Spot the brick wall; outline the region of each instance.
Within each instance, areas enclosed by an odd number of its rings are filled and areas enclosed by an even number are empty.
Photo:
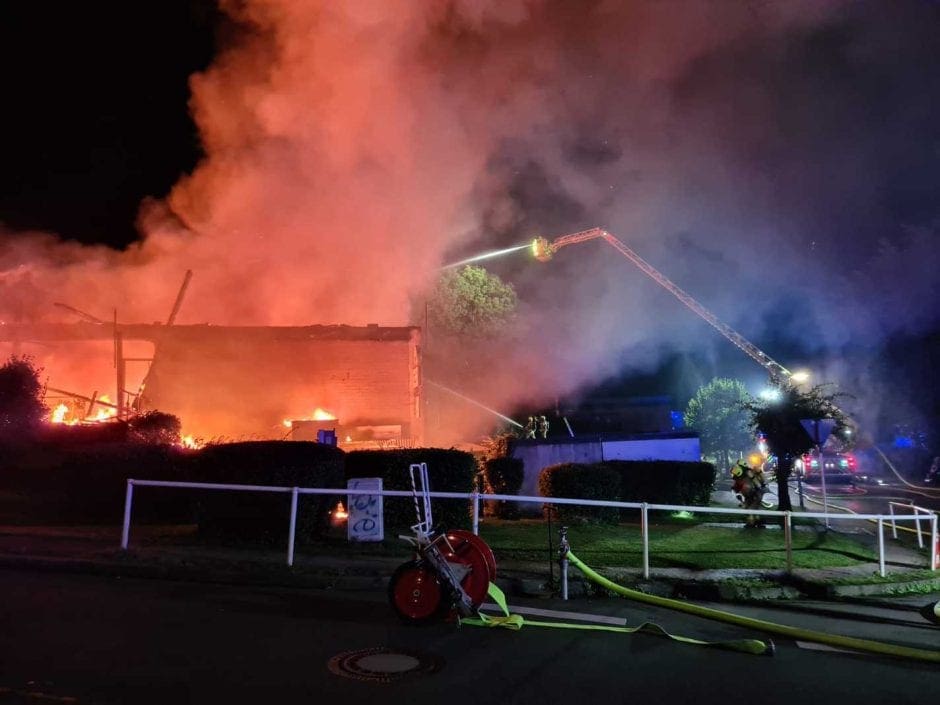
[[[185,432],[204,438],[279,438],[289,434],[282,421],[308,417],[318,407],[335,415],[342,426],[401,424],[405,436],[419,436],[420,353],[415,335],[409,340],[293,340],[247,341],[234,339],[205,341],[194,345],[193,341],[164,341],[159,346],[150,380],[145,391],[145,406],[180,415]]]

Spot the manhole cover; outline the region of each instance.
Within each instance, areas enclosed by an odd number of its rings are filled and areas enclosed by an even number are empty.
[[[341,653],[331,658],[328,663],[329,670],[336,675],[364,681],[388,683],[421,675],[430,674],[440,669],[441,661],[435,657],[411,651],[378,647]]]

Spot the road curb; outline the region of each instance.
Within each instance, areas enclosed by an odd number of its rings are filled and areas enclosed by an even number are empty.
[[[385,591],[391,574],[390,561],[335,562],[331,565],[294,565],[246,562],[241,568],[222,567],[199,557],[176,561],[136,555],[132,552],[118,557],[83,558],[0,553],[0,567],[89,574],[133,578],[240,584],[357,592],[366,591]],[[803,598],[829,598],[902,594],[906,592],[940,589],[940,577],[869,584],[834,584],[818,583],[776,571],[753,575],[745,579],[736,575],[727,579],[654,576],[648,579],[626,571],[615,571],[611,578],[619,584],[655,596],[720,601],[752,601]],[[507,567],[500,567],[496,583],[508,596],[556,598],[560,592],[559,575],[550,576]],[[575,598],[597,595],[600,590],[575,571],[569,571],[568,596]]]
[[[827,596],[832,597],[888,596],[896,594],[915,592],[927,592],[940,590],[940,577],[931,579],[924,579],[886,583],[835,585],[826,585]]]

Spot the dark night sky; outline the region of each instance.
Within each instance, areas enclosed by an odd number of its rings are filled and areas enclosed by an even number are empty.
[[[763,192],[742,187],[742,194],[789,218],[810,247],[821,231],[833,261],[863,259],[879,249],[878,240],[889,227],[937,228],[940,223],[940,5],[908,0],[900,4],[866,2],[811,29],[787,30],[777,44],[734,41],[691,63],[672,83],[670,107],[701,132],[693,137],[703,145],[720,144],[730,167],[758,184],[771,172],[781,180]],[[39,1],[4,3],[0,12],[0,50],[3,60],[0,220],[11,231],[43,230],[68,240],[124,248],[139,237],[134,223],[142,200],[164,197],[182,174],[192,171],[202,156],[198,134],[189,114],[189,75],[205,69],[233,30],[210,0],[67,3]],[[534,229],[558,233],[595,224],[586,204],[560,187],[547,162],[537,162],[523,143],[491,158],[491,172],[512,174],[505,192],[519,215],[512,233]],[[852,340],[840,352],[850,359],[856,346],[877,374],[895,376],[926,419],[940,419],[938,382],[932,366],[940,354],[935,315],[929,325],[899,326],[885,335],[877,362],[870,362],[871,346]],[[672,392],[680,402],[712,375],[750,371],[751,362],[727,345],[717,357],[685,351],[668,358],[654,373],[626,379],[638,393]],[[616,121],[592,115],[565,147],[565,166],[601,183],[606,166],[623,157],[597,135],[616,135]],[[803,304],[798,296],[767,313],[759,343],[773,349],[778,359],[798,359],[814,354],[811,336],[774,335],[765,331],[794,329],[788,317]],[[722,264],[720,249],[693,244],[677,226],[664,241],[666,256],[670,247]],[[842,193],[832,156],[856,150],[865,158],[841,168],[854,173]],[[754,105],[758,116],[772,109],[782,128],[772,133],[740,116]],[[499,226],[491,223],[489,234],[466,244],[470,255],[481,245],[503,245]],[[685,285],[696,272],[666,259],[678,283]],[[709,300],[722,289],[714,277],[693,287]],[[723,121],[713,105],[743,106]],[[604,83],[590,68],[582,81]],[[507,206],[494,200],[492,222]],[[700,196],[689,176],[689,202]],[[744,313],[731,323],[753,326]],[[920,306],[935,310],[938,302],[926,299]],[[598,96],[611,88],[599,84]],[[513,41],[511,30],[500,41]]]
[[[42,229],[85,243],[104,242],[121,248],[139,237],[133,224],[143,198],[164,196],[180,174],[193,168],[200,154],[198,136],[187,110],[189,74],[206,67],[211,59],[216,13],[212,2],[129,2],[65,3],[41,1],[4,3],[0,16],[0,48],[3,70],[3,165],[0,188],[0,219],[15,230]]]

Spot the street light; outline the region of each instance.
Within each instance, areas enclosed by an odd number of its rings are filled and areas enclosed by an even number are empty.
[[[763,388],[759,393],[759,397],[766,402],[773,402],[780,401],[782,394],[778,388],[772,387]]]
[[[809,380],[811,375],[808,370],[798,370],[791,375],[791,380],[797,383],[803,383]]]

